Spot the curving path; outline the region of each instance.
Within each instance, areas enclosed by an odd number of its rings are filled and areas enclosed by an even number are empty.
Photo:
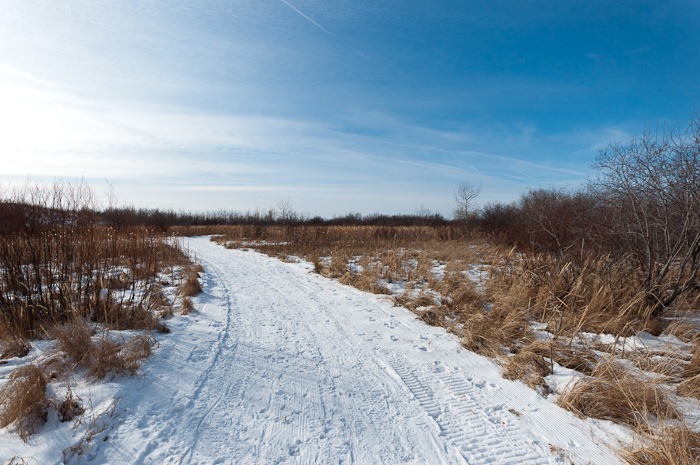
[[[192,238],[186,244],[206,270],[203,294],[195,300],[198,311],[189,317],[172,319],[173,333],[162,338],[135,396],[124,399],[107,440],[82,460],[116,464],[148,463],[169,464],[360,464],[515,464],[620,463],[606,444],[606,432],[595,422],[579,420],[519,383],[502,379],[497,365],[461,348],[453,336],[439,328],[429,327],[404,308],[393,307],[386,298],[367,294],[311,273],[304,265],[286,263],[252,252],[225,249],[202,238]]]

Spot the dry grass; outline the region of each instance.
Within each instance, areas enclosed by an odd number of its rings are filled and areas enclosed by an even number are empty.
[[[10,337],[0,341],[0,360],[4,360],[16,357],[20,358],[26,356],[31,350],[31,345],[24,338],[18,337]]]
[[[700,330],[696,322],[683,319],[670,322],[663,331],[663,335],[672,335],[685,342],[691,342],[698,338]]]
[[[56,403],[55,407],[58,414],[59,421],[64,422],[70,421],[84,413],[84,409],[80,400],[74,395],[70,385],[67,392],[63,400]]]
[[[13,371],[8,382],[0,390],[0,427],[5,427],[14,423],[21,438],[26,441],[35,430],[46,421],[48,405],[46,394],[47,379],[40,368],[32,364],[27,364]]]
[[[622,452],[623,458],[631,465],[697,465],[700,461],[700,433],[696,432],[685,426],[677,427],[668,426],[661,429],[657,435],[647,435],[641,439],[640,443]]]
[[[587,374],[592,374],[597,361],[596,356],[589,349],[577,348],[563,344],[558,340],[547,341],[538,339],[531,342],[520,349],[512,356],[507,359],[504,365],[504,377],[508,379],[519,379],[529,386],[544,394],[548,393],[548,386],[543,378],[552,373],[554,362],[562,366]]]
[[[526,306],[533,318],[548,325],[548,330],[555,335],[574,335],[581,331],[627,336],[642,330],[657,333],[661,331],[654,328],[656,322],[649,319],[651,309],[644,290],[635,277],[635,268],[625,260],[613,260],[608,257],[589,258],[581,263],[562,262],[554,257],[540,255],[527,257],[523,256],[511,257],[516,262],[507,267],[500,267],[494,277],[494,285],[505,289],[519,300],[518,307]]]
[[[651,381],[634,376],[629,370],[613,360],[603,360],[594,370],[591,378],[579,381],[573,388],[561,395],[558,401],[559,405],[581,416],[608,420],[629,425],[637,429],[643,429],[649,425],[649,414],[661,420],[668,419],[680,419],[680,414],[669,398],[663,388]]]
[[[472,314],[462,315],[463,319],[462,336],[461,342],[464,347],[480,354],[495,357],[502,355],[505,347],[514,352],[532,341],[533,333],[528,319],[525,313],[494,307],[487,311],[480,311]]]
[[[648,351],[632,357],[637,367],[642,370],[661,375],[672,381],[681,377],[687,364],[683,355],[680,351]]]
[[[550,362],[544,357],[528,346],[524,348],[512,356],[507,358],[503,368],[503,374],[504,378],[514,380],[520,380],[532,388],[543,394],[548,393],[548,387],[544,378],[552,373],[552,367]]]
[[[444,327],[458,335],[464,347],[490,357],[502,359],[505,378],[518,379],[545,394],[548,388],[544,379],[551,371],[554,363],[589,376],[560,397],[559,403],[580,415],[613,420],[644,432],[650,428],[650,419],[678,419],[680,414],[667,395],[667,386],[633,374],[634,368],[627,369],[613,361],[604,360],[577,335],[582,332],[603,333],[626,337],[641,332],[673,334],[683,341],[696,341],[693,359],[664,354],[640,353],[626,354],[640,369],[665,375],[664,382],[675,382],[685,379],[678,387],[678,394],[694,396],[700,373],[700,345],[697,326],[687,321],[668,321],[650,317],[652,309],[635,264],[629,257],[584,256],[568,261],[559,256],[543,254],[524,254],[495,247],[485,242],[451,234],[443,228],[339,226],[253,227],[240,226],[220,229],[226,235],[214,239],[230,247],[250,247],[276,257],[299,256],[313,263],[316,272],[369,292],[386,293],[385,283],[397,283],[406,290],[395,301],[414,312],[427,324]],[[532,329],[532,322],[543,323],[552,337],[549,341],[537,340]],[[466,270],[484,270],[488,279],[474,284],[466,274]],[[434,267],[441,264],[442,274]]]
[[[199,279],[199,273],[204,271],[200,264],[193,267],[188,267],[184,272],[184,280],[180,287],[180,291],[179,292],[182,297],[189,297],[197,295],[202,292],[202,288]]]
[[[194,305],[189,297],[183,297],[181,301],[181,314],[183,315],[187,315],[191,314],[194,309]]]
[[[679,383],[676,391],[678,395],[700,399],[700,373]]]
[[[178,243],[168,239],[159,232],[145,227],[115,228],[105,226],[94,210],[94,195],[86,185],[57,184],[53,186],[27,186],[15,192],[13,198],[0,198],[0,205],[13,212],[0,223],[0,293],[0,331],[29,339],[39,337],[43,327],[64,323],[76,317],[102,322],[111,327],[126,328],[133,309],[148,306],[148,285],[164,268],[178,264],[185,264],[189,261]]]
[[[120,342],[111,338],[106,333],[97,338],[93,336],[94,332],[85,321],[77,321],[53,329],[52,335],[58,342],[58,349],[65,353],[73,362],[75,366],[85,368],[88,376],[93,379],[100,379],[112,374],[121,374],[132,375],[136,373],[141,363],[150,356],[153,339],[144,335],[133,336],[127,342]]]

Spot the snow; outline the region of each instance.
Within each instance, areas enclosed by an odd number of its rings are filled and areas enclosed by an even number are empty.
[[[158,336],[159,345],[139,376],[93,385],[94,397],[104,413],[94,422],[96,435],[83,443],[82,454],[66,454],[69,463],[158,464],[274,463],[467,464],[610,464],[621,463],[614,452],[621,434],[606,423],[579,419],[520,383],[502,379],[500,368],[492,361],[461,348],[456,338],[441,328],[427,326],[406,309],[393,306],[391,299],[365,293],[313,273],[307,264],[283,262],[252,251],[224,249],[205,238],[191,238],[184,243],[204,266],[203,294],[193,299],[197,311],[186,317],[176,317],[168,322],[172,333]],[[70,428],[49,423],[25,445],[15,436],[0,429],[0,463],[14,456],[42,464],[61,463],[62,451],[78,441]]]

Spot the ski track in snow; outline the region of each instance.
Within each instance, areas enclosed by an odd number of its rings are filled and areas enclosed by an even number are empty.
[[[108,438],[89,456],[75,461],[117,464],[310,464],[493,464],[620,464],[607,442],[612,441],[598,423],[578,419],[519,383],[503,380],[495,363],[461,348],[454,337],[440,328],[427,326],[406,309],[395,307],[384,297],[370,295],[309,272],[303,265],[286,263],[254,252],[224,249],[205,238],[192,238],[186,243],[206,270],[203,294],[197,298],[197,312],[186,318],[172,320],[173,334],[164,337],[145,371],[144,381],[136,394],[124,393],[124,414],[118,416]]]

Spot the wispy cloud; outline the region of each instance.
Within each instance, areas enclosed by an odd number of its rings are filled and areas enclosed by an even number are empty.
[[[344,45],[349,48],[364,59],[369,60],[369,57],[364,54],[359,50],[343,39],[337,35],[331,32],[316,21],[287,1],[285,0],[279,0],[284,4],[297,13],[309,22],[315,26],[328,35],[332,37]]]

